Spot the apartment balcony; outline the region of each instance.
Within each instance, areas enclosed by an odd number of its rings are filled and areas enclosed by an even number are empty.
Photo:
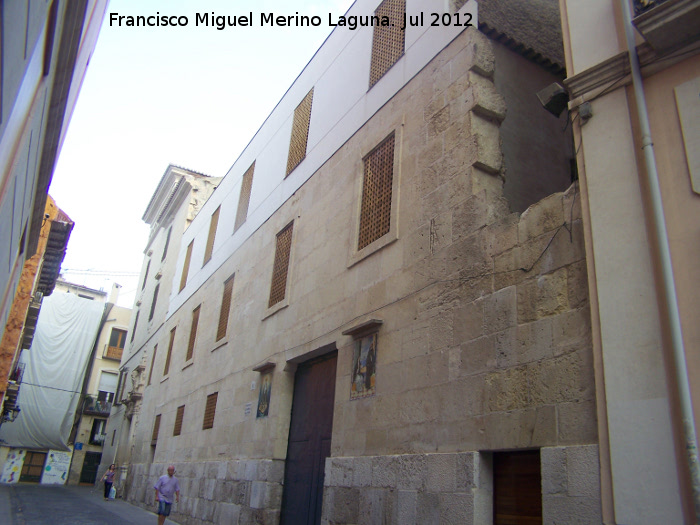
[[[700,35],[700,25],[698,21],[700,17],[700,0],[632,0],[634,9],[634,15],[633,24],[644,38],[654,49],[658,53],[676,50],[694,42]]]
[[[117,361],[121,361],[123,350],[123,348],[112,346],[106,346],[102,357],[105,359],[109,359]]]
[[[104,417],[108,417],[113,403],[106,401],[102,400],[98,400],[95,396],[85,396],[83,408],[83,413],[87,415],[100,416]]]
[[[90,438],[89,443],[91,445],[103,446],[106,438],[106,434],[95,434]]]

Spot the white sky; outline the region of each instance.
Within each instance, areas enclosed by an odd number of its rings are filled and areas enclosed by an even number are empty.
[[[68,281],[110,291],[112,281],[122,284],[119,305],[132,307],[149,228],[141,219],[160,178],[170,163],[215,176],[223,176],[330,32],[328,12],[336,19],[348,10],[353,0],[235,0],[200,1],[172,0],[111,0],[92,56],[49,191],[59,206],[76,222],[62,267]],[[109,27],[109,12],[125,15],[186,15],[190,21],[187,27]],[[253,11],[254,27],[229,27],[220,31],[212,27],[195,27],[195,13],[213,12],[219,15],[243,15]],[[321,15],[322,25],[315,27],[259,27],[259,13]],[[81,273],[69,270],[90,270]]]

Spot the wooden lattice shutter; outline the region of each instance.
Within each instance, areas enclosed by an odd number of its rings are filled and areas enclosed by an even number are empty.
[[[373,35],[370,80],[369,84],[370,88],[393,66],[404,53],[404,39],[405,31],[401,30],[401,25],[406,9],[405,0],[384,0],[378,7],[374,14],[379,17],[388,16],[393,23],[388,26],[375,25]]]
[[[175,422],[173,430],[173,436],[179,436],[181,433],[182,425],[184,414],[185,405],[183,405],[178,407],[176,415]]]
[[[218,396],[218,392],[216,393],[210,394],[207,398],[203,421],[203,425],[202,429],[208,429],[213,427],[216,409],[217,400]]]
[[[156,416],[154,423],[152,435],[151,445],[155,445],[157,441],[158,437],[160,424],[161,420],[161,416],[160,414]]]
[[[393,174],[394,144],[394,136],[393,134],[364,158],[364,176],[358,242],[358,251],[388,233],[390,229]]]
[[[204,265],[210,260],[212,256],[217,227],[218,227],[218,223],[220,211],[220,205],[211,216],[210,227],[205,250],[203,265]]]
[[[293,226],[293,222],[288,225],[277,235],[276,244],[276,250],[274,262],[271,288],[268,307],[271,307],[284,299],[285,295],[290,255]]]
[[[150,268],[151,261],[149,258],[147,265],[146,272],[145,270],[144,278],[142,284],[141,290],[143,290],[144,289],[146,285],[149,272]]]
[[[252,164],[245,173],[242,180],[236,217],[234,228],[234,233],[246,221],[252,188],[254,170],[255,166],[255,162]]]
[[[158,297],[160,283],[158,283],[155,288],[154,291],[149,316],[149,322],[153,318]]]
[[[176,330],[176,328],[173,328],[170,333],[170,338],[169,343],[164,369],[164,375],[167,375],[169,372],[169,370],[174,342]]]
[[[286,174],[289,175],[306,156],[307,143],[308,137],[313,95],[313,87],[298,106],[295,110],[292,129]]]
[[[134,323],[134,327],[133,325],[130,341],[131,342],[133,342],[137,327],[139,318],[140,311],[138,310],[137,310]]]
[[[225,281],[218,325],[217,332],[216,341],[220,340],[226,336],[231,303],[233,286],[234,280],[234,276],[232,276]]]
[[[154,347],[153,352],[150,370],[149,369],[149,374],[148,378],[147,385],[151,385],[151,382],[156,355],[158,347],[157,343]]]
[[[172,231],[172,226],[170,226],[170,227],[167,234],[162,255],[161,261],[164,261],[166,257],[168,250],[170,240]]]
[[[193,352],[195,345],[197,331],[201,305],[199,305],[193,310],[191,328],[186,357],[186,362],[193,358]]]
[[[185,286],[187,282],[188,275],[193,246],[194,240],[192,240],[187,248],[186,255],[183,267],[179,290],[181,291]]]

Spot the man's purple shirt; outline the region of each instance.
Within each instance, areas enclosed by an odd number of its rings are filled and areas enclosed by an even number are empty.
[[[159,501],[171,504],[173,503],[173,495],[180,490],[179,483],[176,477],[171,477],[167,474],[160,477],[154,486],[154,488],[158,490],[159,496]]]

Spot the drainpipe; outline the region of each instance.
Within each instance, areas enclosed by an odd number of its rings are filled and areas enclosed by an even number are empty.
[[[698,459],[697,438],[688,376],[678,303],[672,266],[670,249],[655,157],[643,84],[636,47],[629,0],[620,0],[629,55],[633,85],[642,137],[642,148],[645,160],[647,180],[649,186],[655,231],[658,239],[659,255],[662,273],[662,283],[667,311],[667,320],[670,328],[676,381],[677,382],[687,459],[691,480],[695,512],[695,520],[700,522],[700,465]]]

